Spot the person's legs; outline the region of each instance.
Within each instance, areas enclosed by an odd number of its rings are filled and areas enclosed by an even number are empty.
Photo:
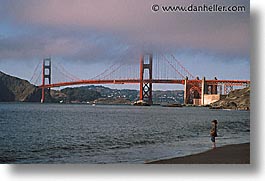
[[[216,143],[214,141],[213,143],[213,149],[217,148],[216,147]]]
[[[216,147],[215,138],[214,136],[211,136],[211,140],[213,144],[213,149],[217,148]]]

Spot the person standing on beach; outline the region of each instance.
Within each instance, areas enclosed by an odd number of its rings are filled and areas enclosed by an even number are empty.
[[[215,137],[217,137],[217,120],[214,120],[210,123],[212,123],[212,127],[210,132],[211,140],[213,144],[213,149],[215,149],[216,148]]]

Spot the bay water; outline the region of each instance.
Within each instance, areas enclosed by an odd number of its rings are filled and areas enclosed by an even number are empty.
[[[28,103],[0,103],[0,163],[143,163],[147,161],[187,155],[201,152],[211,149],[211,144],[209,134],[211,126],[211,122],[214,118],[218,120],[218,129],[217,146],[232,144],[245,143],[250,141],[250,111],[224,110],[213,110],[203,107],[162,107],[158,106],[142,107],[126,105],[98,105],[94,106],[85,104],[50,104]]]

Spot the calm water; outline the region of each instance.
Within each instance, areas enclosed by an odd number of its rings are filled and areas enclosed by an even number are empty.
[[[209,137],[209,132],[211,125],[211,119],[219,119],[217,144],[218,146],[227,144],[242,143],[249,142],[250,138],[250,113],[245,111],[211,110],[204,108],[175,108],[152,106],[154,107],[113,106],[67,105],[59,104],[6,103],[0,103],[0,163],[143,163],[144,161],[186,155],[207,150],[212,146]]]

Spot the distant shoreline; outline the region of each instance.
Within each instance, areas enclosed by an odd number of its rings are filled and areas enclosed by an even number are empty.
[[[242,143],[244,144],[239,144],[227,145],[213,149],[200,153],[181,157],[177,157],[168,159],[164,159],[155,161],[146,162],[146,164],[250,164],[250,143]]]
[[[212,109],[211,107],[207,106],[189,105],[180,104],[182,105],[180,106],[166,106],[159,104],[154,104],[148,107],[156,107],[169,108],[173,109],[186,108],[207,108],[211,110],[217,110],[234,111],[250,111],[250,109],[229,109],[225,108],[217,109]],[[84,103],[80,102],[76,103],[64,103],[52,102],[48,102],[43,104],[48,104],[65,105],[77,105],[100,106],[129,106],[136,107],[130,103],[131,104],[115,104],[110,103],[106,104],[102,103],[94,104],[94,105],[91,103]],[[10,102],[4,101],[0,102],[0,104],[25,104],[29,103],[36,104],[42,104],[44,103],[36,102],[32,102],[14,101],[8,101]],[[140,106],[135,106],[138,107],[142,107]]]

